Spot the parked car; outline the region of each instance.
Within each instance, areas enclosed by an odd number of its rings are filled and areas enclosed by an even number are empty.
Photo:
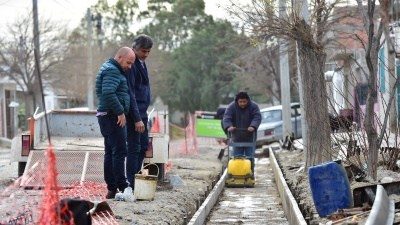
[[[257,146],[259,146],[273,142],[278,141],[283,139],[283,130],[282,125],[283,127],[282,114],[282,105],[277,105],[279,106],[274,106],[266,108],[260,110],[261,114],[262,120],[257,132]],[[291,113],[292,131],[295,138],[299,138],[302,136],[301,129],[301,109],[299,103],[291,103]]]

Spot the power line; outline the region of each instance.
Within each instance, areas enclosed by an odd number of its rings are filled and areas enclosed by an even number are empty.
[[[10,1],[14,1],[12,0],[6,0],[2,2],[0,2],[0,6],[3,6],[13,8],[26,8],[26,6],[22,6],[10,5],[5,5],[12,2]]]
[[[64,0],[67,4],[73,7],[75,6],[68,0]]]
[[[73,9],[72,11],[70,7],[67,7],[59,2],[59,0],[54,0],[55,3],[65,9],[71,12],[73,12]]]
[[[4,5],[12,1],[13,0],[6,0],[2,2],[0,2],[0,5]]]

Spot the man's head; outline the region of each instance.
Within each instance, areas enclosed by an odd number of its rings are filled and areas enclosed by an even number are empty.
[[[130,69],[135,60],[135,56],[136,57],[134,52],[131,48],[127,47],[121,47],[117,52],[114,58],[120,65],[124,71],[126,71]]]
[[[236,95],[235,100],[240,108],[246,108],[249,103],[250,99],[249,95],[245,92],[242,91],[240,92]]]
[[[147,58],[150,52],[153,45],[153,41],[152,40],[149,36],[142,34],[140,35],[138,35],[133,41],[133,46],[132,48],[135,53],[137,57],[137,58],[143,61]]]

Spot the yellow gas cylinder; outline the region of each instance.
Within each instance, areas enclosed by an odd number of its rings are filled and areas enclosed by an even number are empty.
[[[242,157],[237,157],[239,158],[234,158],[229,160],[228,165],[228,174],[232,175],[233,176],[244,176],[248,175],[252,173],[251,168],[251,163],[249,159]]]

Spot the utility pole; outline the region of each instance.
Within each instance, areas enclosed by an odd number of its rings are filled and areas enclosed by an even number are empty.
[[[88,55],[87,70],[88,79],[87,84],[87,102],[89,110],[93,110],[94,108],[94,95],[92,67],[93,61],[92,46],[93,48],[92,41],[93,43],[92,32],[92,25],[93,27],[92,20],[92,16],[90,8],[89,9],[88,7],[86,16],[87,24],[87,51]]]
[[[37,0],[33,0],[33,32],[34,38],[33,36],[34,42],[34,53],[36,78],[34,84],[36,87],[35,86],[35,90],[40,90],[39,94],[36,96],[35,92],[34,95],[34,107],[38,106],[42,106],[45,113],[45,122],[47,134],[48,144],[51,145],[51,139],[49,126],[48,119],[46,111],[45,99],[44,94],[44,89],[42,80],[41,76],[40,57],[40,51],[39,30],[38,13]],[[35,104],[36,101],[36,105]]]
[[[288,50],[287,43],[282,39],[280,39],[279,42],[280,67],[280,76],[281,98],[282,109],[283,129],[283,137],[291,136],[292,132],[291,116],[290,93],[290,86],[289,63]],[[279,0],[279,18],[283,19],[287,18],[286,9],[286,5],[285,0]]]
[[[33,35],[34,49],[35,69],[34,79],[35,90],[40,90],[39,84],[40,56],[40,49],[39,32],[38,11],[37,0],[32,0],[33,6]],[[38,92],[34,92],[33,95],[33,111],[37,106],[41,106],[41,96],[36,94]]]
[[[307,162],[308,152],[308,147],[306,143],[308,143],[306,139],[308,130],[308,125],[305,119],[306,117],[306,112],[304,109],[304,100],[303,93],[302,76],[300,70],[300,66],[299,49],[297,45],[297,64],[298,82],[299,90],[300,104],[303,109],[302,111],[301,126],[302,132],[303,146],[305,154],[306,159],[305,162]],[[300,18],[304,19],[305,23],[309,23],[309,19],[308,2],[307,0],[292,0],[292,4],[296,11],[297,9],[300,14]]]

